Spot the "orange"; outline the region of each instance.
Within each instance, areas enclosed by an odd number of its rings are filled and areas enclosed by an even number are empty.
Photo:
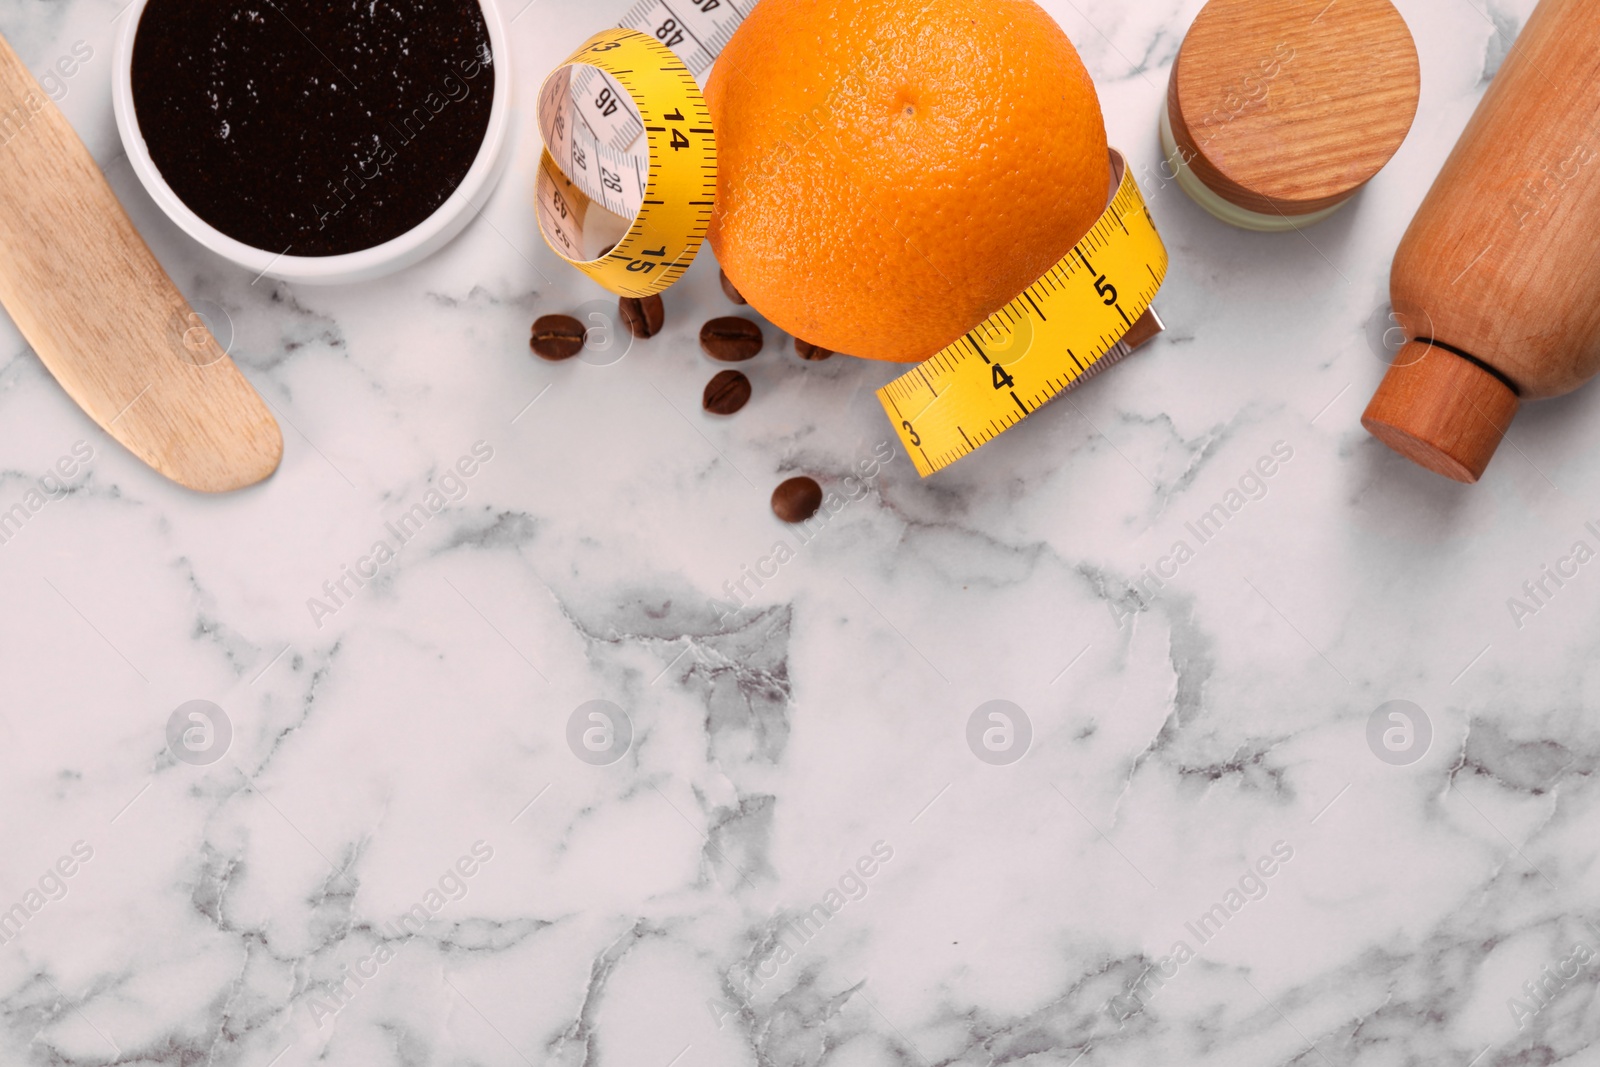
[[[718,139],[718,199],[708,238],[725,272],[751,305],[781,329],[816,346],[864,357],[905,362],[926,359],[974,327],[1050,269],[1092,227],[1108,200],[1110,167],[1103,120],[1095,88],[1072,44],[1054,20],[1031,0],[760,0],[718,59],[705,89]]]

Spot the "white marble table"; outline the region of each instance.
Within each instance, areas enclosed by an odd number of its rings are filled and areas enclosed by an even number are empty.
[[[159,215],[119,156],[108,93],[116,0],[0,0],[0,29],[37,71],[82,40],[94,50],[61,101],[181,288],[217,318],[237,360],[280,416],[288,448],[281,471],[258,489],[209,500],[168,485],[95,429],[0,320],[0,512],[64,462],[52,497],[0,549],[0,1062],[9,1064],[712,1065],[1599,1064],[1597,802],[1600,570],[1587,566],[1518,620],[1507,605],[1600,521],[1600,392],[1525,409],[1481,486],[1450,484],[1387,453],[1357,423],[1383,368],[1370,339],[1394,245],[1532,2],[1400,0],[1423,55],[1422,110],[1409,142],[1354,206],[1304,236],[1227,231],[1158,179],[1144,184],[1175,264],[1160,303],[1169,335],[972,458],[923,483],[902,453],[732,614],[712,604],[788,537],[765,502],[778,479],[803,471],[835,486],[890,435],[872,392],[894,369],[845,359],[806,365],[775,332],[751,371],[757,398],[731,421],[702,416],[699,323],[729,310],[708,255],[668,297],[668,328],[611,365],[531,359],[529,322],[603,296],[543,248],[532,221],[533,95],[542,73],[625,3],[543,0],[513,24],[521,126],[509,174],[483,218],[434,260],[383,282],[327,291],[259,282],[202,252]],[[1153,174],[1157,107],[1195,0],[1047,0],[1097,76],[1114,142]],[[313,618],[308,606],[433,490],[448,499],[371,579]],[[1025,758],[995,766],[968,749],[968,717],[989,700],[1014,701],[1032,725]],[[572,712],[593,699],[625,708],[631,745],[609,766],[580,761],[566,738]],[[1391,699],[1415,702],[1432,732],[1405,766],[1380,760],[1367,740],[1372,713]],[[173,710],[197,699],[224,709],[208,765],[176,760],[166,738]],[[1273,454],[1272,473],[1203,545],[1186,529]]]

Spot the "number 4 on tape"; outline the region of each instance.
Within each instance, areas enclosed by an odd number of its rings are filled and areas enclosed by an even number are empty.
[[[1151,305],[1165,277],[1169,257],[1121,154],[1112,152],[1117,189],[1104,213],[1077,246],[1037,281],[976,328],[906,374],[879,389],[878,397],[920,474],[925,477],[978,449],[1058,395],[1106,367],[1162,329]]]

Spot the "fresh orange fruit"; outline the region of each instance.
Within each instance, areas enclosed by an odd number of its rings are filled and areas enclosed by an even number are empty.
[[[724,270],[751,305],[783,330],[823,348],[870,358],[907,362],[926,359],[981,322],[1049,270],[1092,226],[1107,204],[1110,169],[1105,130],[1095,88],[1072,44],[1054,20],[1031,0],[760,0],[718,59],[705,89],[719,141],[718,199],[708,238]]]

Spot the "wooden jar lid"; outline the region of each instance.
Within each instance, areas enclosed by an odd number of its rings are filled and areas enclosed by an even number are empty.
[[[1314,221],[1349,199],[1389,161],[1406,137],[1417,111],[1421,70],[1414,41],[1402,17],[1388,0],[1210,0],[1190,28],[1172,71],[1162,133],[1169,159],[1186,191],[1224,220],[1257,229],[1284,229]]]

